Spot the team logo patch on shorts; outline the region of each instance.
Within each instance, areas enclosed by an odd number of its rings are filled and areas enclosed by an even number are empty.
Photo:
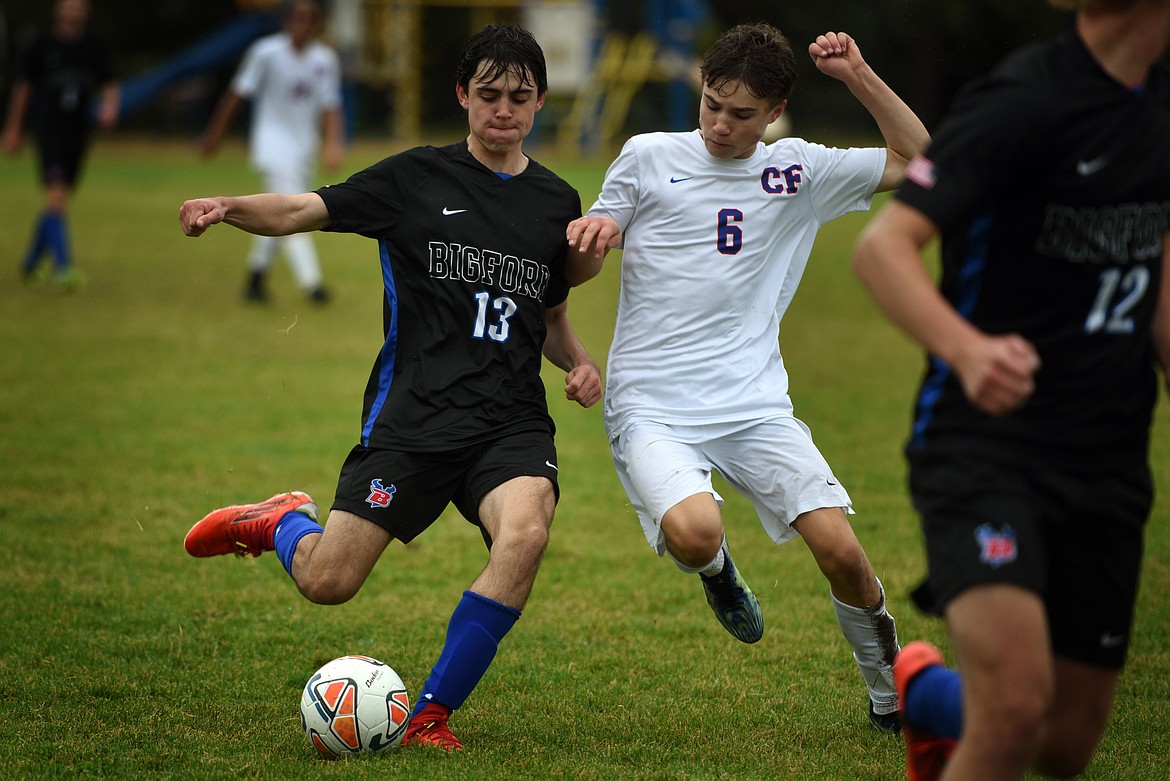
[[[370,485],[370,494],[365,501],[373,507],[378,507],[385,508],[390,504],[397,489],[393,484],[387,487],[383,487],[381,479],[373,479]]]
[[[984,523],[977,527],[974,532],[975,539],[980,548],[980,561],[994,568],[1014,562],[1018,556],[1018,550],[1016,534],[1012,526],[1007,524],[997,527],[989,523]]]

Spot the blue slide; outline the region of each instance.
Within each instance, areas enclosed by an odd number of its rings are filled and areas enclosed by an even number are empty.
[[[211,70],[221,64],[241,55],[253,41],[260,37],[277,31],[280,26],[279,14],[248,14],[230,23],[212,35],[201,40],[175,57],[140,75],[123,81],[121,85],[120,114],[125,116],[142,108],[169,86],[187,77]]]

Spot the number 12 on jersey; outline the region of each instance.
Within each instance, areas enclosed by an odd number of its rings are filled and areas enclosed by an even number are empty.
[[[1141,301],[1149,287],[1149,271],[1145,266],[1139,265],[1131,268],[1123,274],[1122,270],[1117,268],[1108,269],[1100,273],[1098,292],[1091,310],[1085,321],[1084,331],[1091,334],[1101,332],[1117,334],[1128,334],[1134,331],[1135,323],[1129,312]]]

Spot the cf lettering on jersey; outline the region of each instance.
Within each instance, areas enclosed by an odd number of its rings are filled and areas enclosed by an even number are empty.
[[[803,167],[798,164],[794,164],[782,170],[774,166],[766,167],[761,175],[761,183],[764,190],[769,193],[778,194],[796,194],[798,186],[802,181],[802,175]]]

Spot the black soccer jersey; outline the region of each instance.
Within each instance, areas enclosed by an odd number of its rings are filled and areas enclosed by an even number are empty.
[[[76,141],[85,137],[90,125],[90,103],[96,97],[100,86],[114,79],[106,49],[96,38],[87,35],[77,40],[65,41],[46,33],[37,39],[18,62],[17,79],[29,81],[34,95],[31,114],[36,133],[42,138],[51,137]]]
[[[431,451],[454,449],[491,438],[505,431],[541,430],[553,433],[540,373],[545,332],[544,309],[565,301],[569,290],[563,275],[567,223],[581,215],[579,195],[571,186],[532,159],[520,175],[505,180],[479,163],[463,142],[443,148],[421,147],[388,158],[356,174],[344,183],[318,189],[331,215],[331,231],[355,232],[378,241],[384,290],[384,343],[375,361],[365,393],[361,438],[363,445],[385,449]]]
[[[1019,333],[1036,345],[1041,361],[1034,395],[1019,412],[995,419],[968,403],[952,370],[940,361],[930,361],[918,400],[911,447],[934,444],[942,433],[1024,451],[1079,458],[1087,454],[1145,453],[1156,387],[1151,330],[1162,274],[1163,237],[1170,227],[1170,73],[1160,66],[1142,91],[1131,91],[1105,73],[1072,31],[1021,51],[961,92],[949,117],[937,131],[924,159],[912,164],[898,198],[924,213],[939,227],[942,239],[941,293],[965,318],[987,333]]]

